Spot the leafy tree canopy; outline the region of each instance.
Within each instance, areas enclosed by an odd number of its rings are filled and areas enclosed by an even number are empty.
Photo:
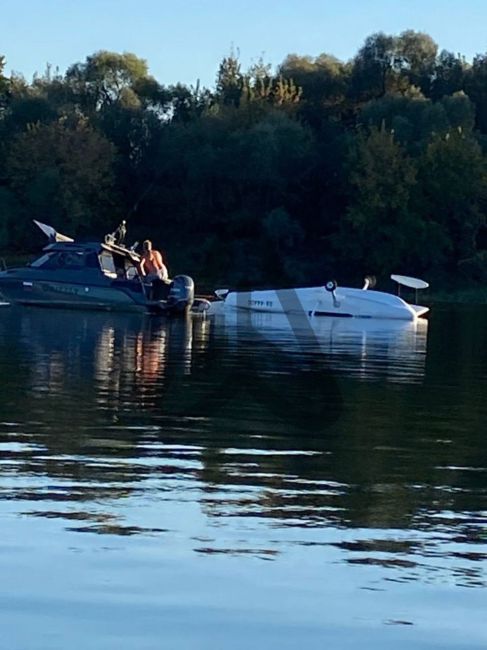
[[[477,278],[487,276],[478,270],[485,263],[487,196],[487,54],[478,54],[470,64],[459,54],[441,50],[429,35],[411,29],[396,35],[379,32],[369,36],[350,61],[341,61],[327,52],[315,56],[291,52],[276,68],[261,58],[245,70],[235,49],[221,60],[213,89],[182,84],[163,85],[150,74],[147,62],[134,54],[99,51],[72,65],[65,74],[49,68],[30,83],[18,75],[5,76],[5,57],[0,56],[0,247],[29,247],[32,217],[47,221],[73,235],[109,231],[124,217],[134,238],[152,238],[166,250],[172,271],[186,271],[211,281],[262,283],[318,282],[341,273],[337,280],[357,281],[365,273],[384,274],[399,271],[444,277],[472,267]]]

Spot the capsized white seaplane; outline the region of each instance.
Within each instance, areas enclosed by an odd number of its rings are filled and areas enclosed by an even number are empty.
[[[430,286],[425,281],[407,276],[392,274],[390,278],[398,284],[398,295],[372,290],[375,283],[375,278],[367,277],[361,289],[336,286],[336,281],[331,281],[320,287],[298,288],[271,290],[233,291],[226,289],[219,289],[215,291],[218,301],[212,304],[212,311],[217,312],[223,309],[238,309],[256,312],[285,313],[303,313],[310,317],[326,316],[331,317],[380,318],[413,321],[427,313],[428,307],[406,302],[399,295],[401,286],[415,290],[417,299],[417,292]]]

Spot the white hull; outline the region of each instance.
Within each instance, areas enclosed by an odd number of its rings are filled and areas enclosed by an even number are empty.
[[[304,288],[242,292],[228,292],[224,298],[224,308],[244,310],[253,312],[282,313],[300,313],[312,317],[324,316],[333,317],[375,318],[413,321],[427,312],[427,307],[409,304],[397,295],[372,290],[338,287],[332,292],[323,287]]]

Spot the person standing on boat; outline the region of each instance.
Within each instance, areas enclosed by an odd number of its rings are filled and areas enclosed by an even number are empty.
[[[160,252],[152,248],[152,242],[146,239],[143,243],[143,251],[139,268],[142,276],[145,276],[146,281],[151,281],[155,279],[159,279],[164,281],[168,281],[168,272]]]

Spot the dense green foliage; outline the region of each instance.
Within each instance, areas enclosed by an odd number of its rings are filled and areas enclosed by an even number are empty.
[[[275,71],[261,61],[244,72],[234,51],[221,62],[214,89],[161,85],[149,74],[146,62],[131,54],[100,51],[69,68],[64,76],[48,71],[30,83],[19,77],[4,77],[5,59],[0,56],[0,249],[27,250],[39,244],[30,222],[34,217],[74,236],[104,235],[126,217],[132,239],[150,236],[166,253],[172,271],[185,271],[212,281],[253,284],[327,281],[331,275],[357,282],[363,273],[410,273],[443,279],[455,274],[483,281],[486,277],[487,132],[487,55],[478,55],[470,65],[460,56],[439,50],[429,35],[408,31],[398,36],[370,35],[353,60],[344,63],[325,53],[317,57],[289,55]]]

